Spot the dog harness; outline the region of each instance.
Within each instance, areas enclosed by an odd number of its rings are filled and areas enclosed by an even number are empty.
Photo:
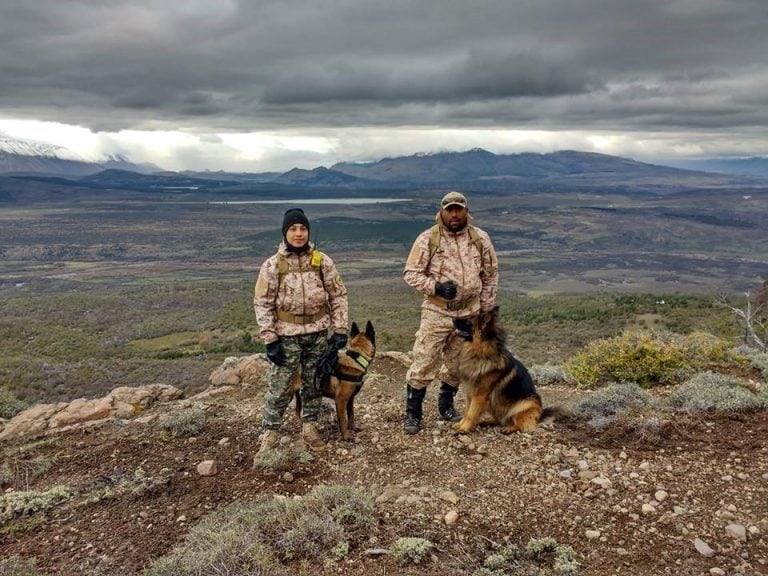
[[[371,360],[360,353],[353,350],[348,350],[344,353],[363,369],[362,373],[357,375],[339,374],[338,372],[334,374],[337,379],[349,382],[362,383],[367,371],[368,367],[370,364]]]

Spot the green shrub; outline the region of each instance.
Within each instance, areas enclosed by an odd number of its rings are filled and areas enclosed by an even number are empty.
[[[708,372],[704,372],[696,375],[684,383],[671,393],[667,400],[670,406],[676,410],[692,413],[707,412],[735,412],[768,408],[763,394],[757,395],[744,386],[741,380],[735,377]]]
[[[70,488],[66,486],[56,486],[45,492],[31,491],[18,491],[10,492],[0,496],[0,522],[4,522],[18,516],[29,515],[49,509],[69,499],[73,494]]]
[[[164,419],[161,423],[162,428],[169,431],[175,436],[195,436],[205,427],[206,419],[205,413],[202,407],[196,406],[177,412]]]
[[[427,558],[429,553],[434,545],[428,540],[417,537],[401,537],[396,540],[390,548],[390,552],[395,559],[403,565],[411,563],[414,564],[419,564]]]
[[[368,537],[375,522],[372,502],[364,493],[345,486],[318,486],[301,499],[276,498],[264,495],[249,503],[236,502],[206,516],[190,530],[184,542],[169,555],[159,559],[145,572],[145,576],[186,576],[190,574],[229,574],[236,575],[265,574],[279,576],[293,573],[282,564],[287,561],[306,561],[321,565],[328,561],[333,562],[348,551],[351,544],[356,544]]]
[[[0,387],[0,418],[10,419],[25,409],[28,405],[26,402],[20,399],[11,391],[4,387]]]
[[[253,463],[254,467],[266,472],[275,473],[292,470],[299,466],[304,466],[310,464],[314,459],[313,455],[306,449],[304,443],[294,443],[287,446],[278,446],[263,452],[259,452]]]
[[[4,559],[0,559],[0,576],[46,576],[43,572],[38,571],[36,567],[36,561],[34,558],[30,559],[23,559],[18,556],[13,556]]]
[[[56,457],[47,457],[43,456],[27,459],[16,456],[12,456],[5,459],[0,467],[0,486],[12,484],[19,486],[27,486],[36,479],[47,472],[52,467],[56,460]]]
[[[745,357],[749,365],[760,371],[764,379],[768,380],[768,352],[762,352],[754,348],[743,346],[737,349],[738,353]]]
[[[626,383],[611,384],[603,388],[596,390],[578,402],[572,409],[572,414],[578,417],[588,419],[593,427],[602,428],[613,422],[618,418],[636,411],[640,411],[654,403],[653,397],[647,392],[634,383]]]
[[[667,384],[679,381],[681,377],[693,365],[687,350],[677,339],[661,338],[654,334],[625,332],[621,336],[592,342],[582,351],[573,356],[566,362],[565,367],[578,386],[590,386],[601,381],[624,381],[635,382],[644,387],[656,384]]]
[[[574,558],[574,552],[572,548],[568,546],[558,544],[556,540],[552,538],[542,538],[540,539],[531,539],[526,547],[526,551],[530,558],[541,567],[548,570],[548,572],[556,576],[569,576],[577,574],[579,565]]]
[[[515,545],[506,546],[486,557],[482,567],[472,576],[505,576],[513,574],[523,574],[557,576],[575,576],[578,572],[579,566],[574,557],[574,550],[568,546],[558,544],[553,538],[542,538],[538,539],[531,539],[523,551]]]

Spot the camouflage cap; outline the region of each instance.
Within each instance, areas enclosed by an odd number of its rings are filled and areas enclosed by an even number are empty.
[[[457,205],[468,209],[468,204],[467,200],[464,195],[456,191],[451,191],[444,196],[441,201],[441,209],[446,208],[452,205]]]

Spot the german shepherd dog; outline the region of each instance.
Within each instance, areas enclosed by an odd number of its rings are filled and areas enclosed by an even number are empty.
[[[357,324],[353,322],[351,328],[349,342],[346,349],[340,353],[333,373],[323,376],[319,383],[323,396],[335,400],[336,411],[339,430],[343,440],[348,441],[353,440],[353,433],[362,430],[355,426],[354,411],[354,398],[361,390],[366,373],[375,355],[375,331],[371,322],[367,320],[365,332],[361,332]],[[296,402],[296,412],[300,417],[301,409],[301,401],[299,392],[301,383],[300,373],[297,371],[292,380],[292,387]]]
[[[459,433],[469,433],[481,422],[502,425],[502,433],[528,432],[534,429],[542,419],[552,416],[559,412],[558,408],[543,408],[541,397],[537,392],[532,377],[522,363],[516,359],[506,345],[506,333],[499,321],[499,309],[497,305],[491,311],[479,313],[473,320],[456,320],[455,324],[459,336],[465,340],[460,352],[458,372],[467,396],[467,405],[463,419],[452,427]]]

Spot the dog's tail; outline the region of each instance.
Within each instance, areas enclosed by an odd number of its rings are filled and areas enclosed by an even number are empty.
[[[568,412],[563,408],[559,406],[551,406],[543,409],[539,421],[541,423],[545,423],[553,421],[556,418],[564,417],[568,415]]]

